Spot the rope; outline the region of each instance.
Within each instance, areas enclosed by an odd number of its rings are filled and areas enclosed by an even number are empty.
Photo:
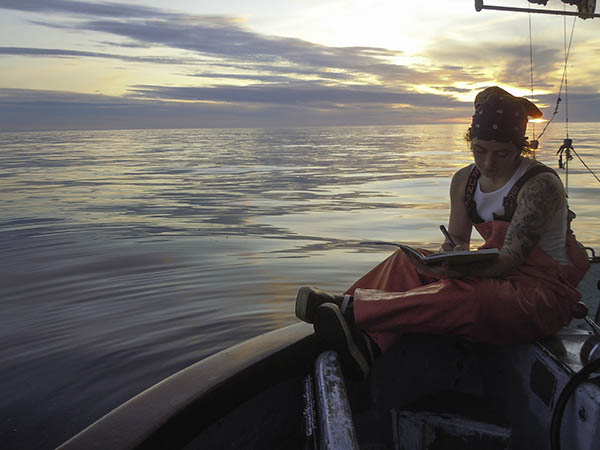
[[[533,54],[532,30],[531,9],[530,4],[528,7],[529,11],[528,15],[529,33],[529,42],[530,64],[530,74],[531,96],[531,100],[534,104],[534,77]],[[535,124],[536,123],[532,122],[532,136],[533,140],[536,140],[535,133]],[[535,148],[534,150],[534,159],[535,157]]]
[[[580,161],[586,168],[596,179],[599,183],[600,181],[600,179],[594,172],[583,160],[573,148],[571,150],[573,151]]]
[[[568,94],[568,55],[570,51],[570,43],[567,51],[566,32],[567,29],[566,24],[566,16],[563,16],[563,29],[564,51],[565,56],[564,71],[565,93],[565,118],[566,138],[569,139],[569,127]],[[563,8],[566,12],[566,3],[564,3]],[[571,37],[572,40],[572,34]]]
[[[565,89],[565,118],[566,138],[565,142],[571,142],[569,138],[569,126],[568,103],[568,86],[567,65],[571,47],[575,23],[574,19],[568,46],[567,47],[566,34],[566,15],[563,22],[564,37],[565,59],[563,74],[563,78]],[[599,183],[600,179],[588,165],[584,161],[570,144],[566,151],[567,155],[565,163],[566,175],[566,190],[568,194],[568,164],[570,159],[572,159],[569,152],[573,152],[588,171],[595,177]],[[553,119],[558,107],[558,101],[552,117]],[[561,91],[562,89],[562,81],[561,83]],[[564,6],[566,10],[566,5],[564,5]],[[560,90],[559,92],[559,98],[560,96]]]
[[[565,58],[565,64],[563,69],[563,73],[561,81],[558,95],[556,103],[555,108],[550,119],[546,123],[544,128],[538,137],[538,142],[547,130],[550,124],[554,119],[558,112],[560,102],[562,101],[561,95],[566,76],[568,58],[569,58],[576,20],[575,16],[573,23],[570,36],[568,47]],[[566,15],[565,18],[566,21]]]
[[[575,26],[577,17],[574,17],[567,46],[567,32],[566,15],[563,15],[564,63],[563,71],[555,108],[550,119],[546,123],[542,131],[537,138],[538,143],[557,114],[561,100],[562,101],[561,95],[564,85],[565,91],[565,115],[566,137],[569,140],[569,122],[568,99],[568,62],[573,39]],[[534,100],[534,82],[533,51],[532,26],[531,15],[531,5],[528,6],[529,38],[530,66],[530,75],[531,97],[532,103]],[[588,171],[600,182],[600,179],[588,165],[583,160],[570,144],[567,153],[566,165],[567,175],[566,188],[568,193],[568,161],[571,159],[569,151],[573,152]],[[533,140],[536,140],[535,135],[535,125],[532,121],[532,130]],[[563,4],[563,8],[566,12],[566,4]],[[535,147],[533,157],[535,158]],[[560,153],[563,147],[561,147]]]
[[[565,59],[564,68],[563,75],[564,73],[565,93],[565,121],[566,137],[564,141],[565,143],[570,142],[568,128],[568,64],[567,39],[566,16],[563,16],[563,33],[564,51]],[[571,142],[566,150],[565,175],[565,190],[567,198],[568,196],[569,168],[569,162],[572,157],[570,154],[570,150],[573,149]],[[566,11],[566,3],[563,3],[563,10]]]

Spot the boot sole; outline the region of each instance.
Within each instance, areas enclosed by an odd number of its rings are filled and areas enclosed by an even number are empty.
[[[295,313],[297,318],[307,323],[314,323],[315,307],[310,311],[309,303],[309,299],[310,295],[313,290],[309,287],[301,287],[298,292],[295,305]]]
[[[337,351],[340,356],[342,363],[342,367],[346,369],[346,372],[349,377],[361,381],[367,378],[370,371],[370,367],[365,356],[355,343],[350,330],[337,305],[330,303],[325,303],[318,307],[318,311],[315,315],[314,328],[317,335],[325,344],[329,349]]]

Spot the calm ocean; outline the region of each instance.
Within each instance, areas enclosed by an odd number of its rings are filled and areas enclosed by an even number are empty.
[[[392,250],[360,246],[361,240],[397,240],[435,249],[441,240],[438,224],[447,223],[449,179],[454,170],[472,161],[463,138],[466,125],[423,125],[389,127],[262,129],[92,131],[0,134],[0,296],[2,349],[0,353],[0,446],[5,449],[51,449],[124,401],[175,371],[237,342],[294,322],[293,304],[297,287],[308,284],[339,292]],[[570,203],[578,215],[573,227],[580,241],[600,252],[600,185],[577,158],[571,162],[568,179]],[[569,130],[575,149],[591,169],[600,174],[600,126],[594,123],[571,124]],[[556,168],[556,152],[564,136],[564,124],[552,124],[537,158]]]

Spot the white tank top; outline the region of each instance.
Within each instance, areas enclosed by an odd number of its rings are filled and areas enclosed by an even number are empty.
[[[494,220],[494,214],[497,216],[503,216],[505,211],[504,212],[503,200],[515,183],[529,168],[533,160],[523,158],[522,162],[513,175],[504,186],[494,191],[485,193],[481,191],[480,184],[480,180],[477,181],[476,189],[474,195],[474,200],[477,206],[476,210],[479,215],[479,217],[485,221],[490,221]]]
[[[480,218],[486,221],[490,221],[494,220],[494,214],[497,216],[504,216],[504,209],[503,202],[504,198],[520,177],[523,176],[533,163],[530,159],[524,158],[520,165],[507,183],[500,188],[492,192],[482,192],[480,186],[480,181],[478,180],[474,195],[474,200],[476,204],[476,210]],[[558,211],[553,218],[550,226],[541,239],[538,245],[549,255],[560,264],[568,264],[568,259],[566,253],[567,209],[566,204],[565,207]]]

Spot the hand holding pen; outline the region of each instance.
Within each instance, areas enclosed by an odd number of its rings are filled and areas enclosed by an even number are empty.
[[[442,232],[446,239],[446,242],[450,244],[452,249],[456,247],[456,244],[452,238],[444,225],[443,224],[439,226],[441,231]]]

